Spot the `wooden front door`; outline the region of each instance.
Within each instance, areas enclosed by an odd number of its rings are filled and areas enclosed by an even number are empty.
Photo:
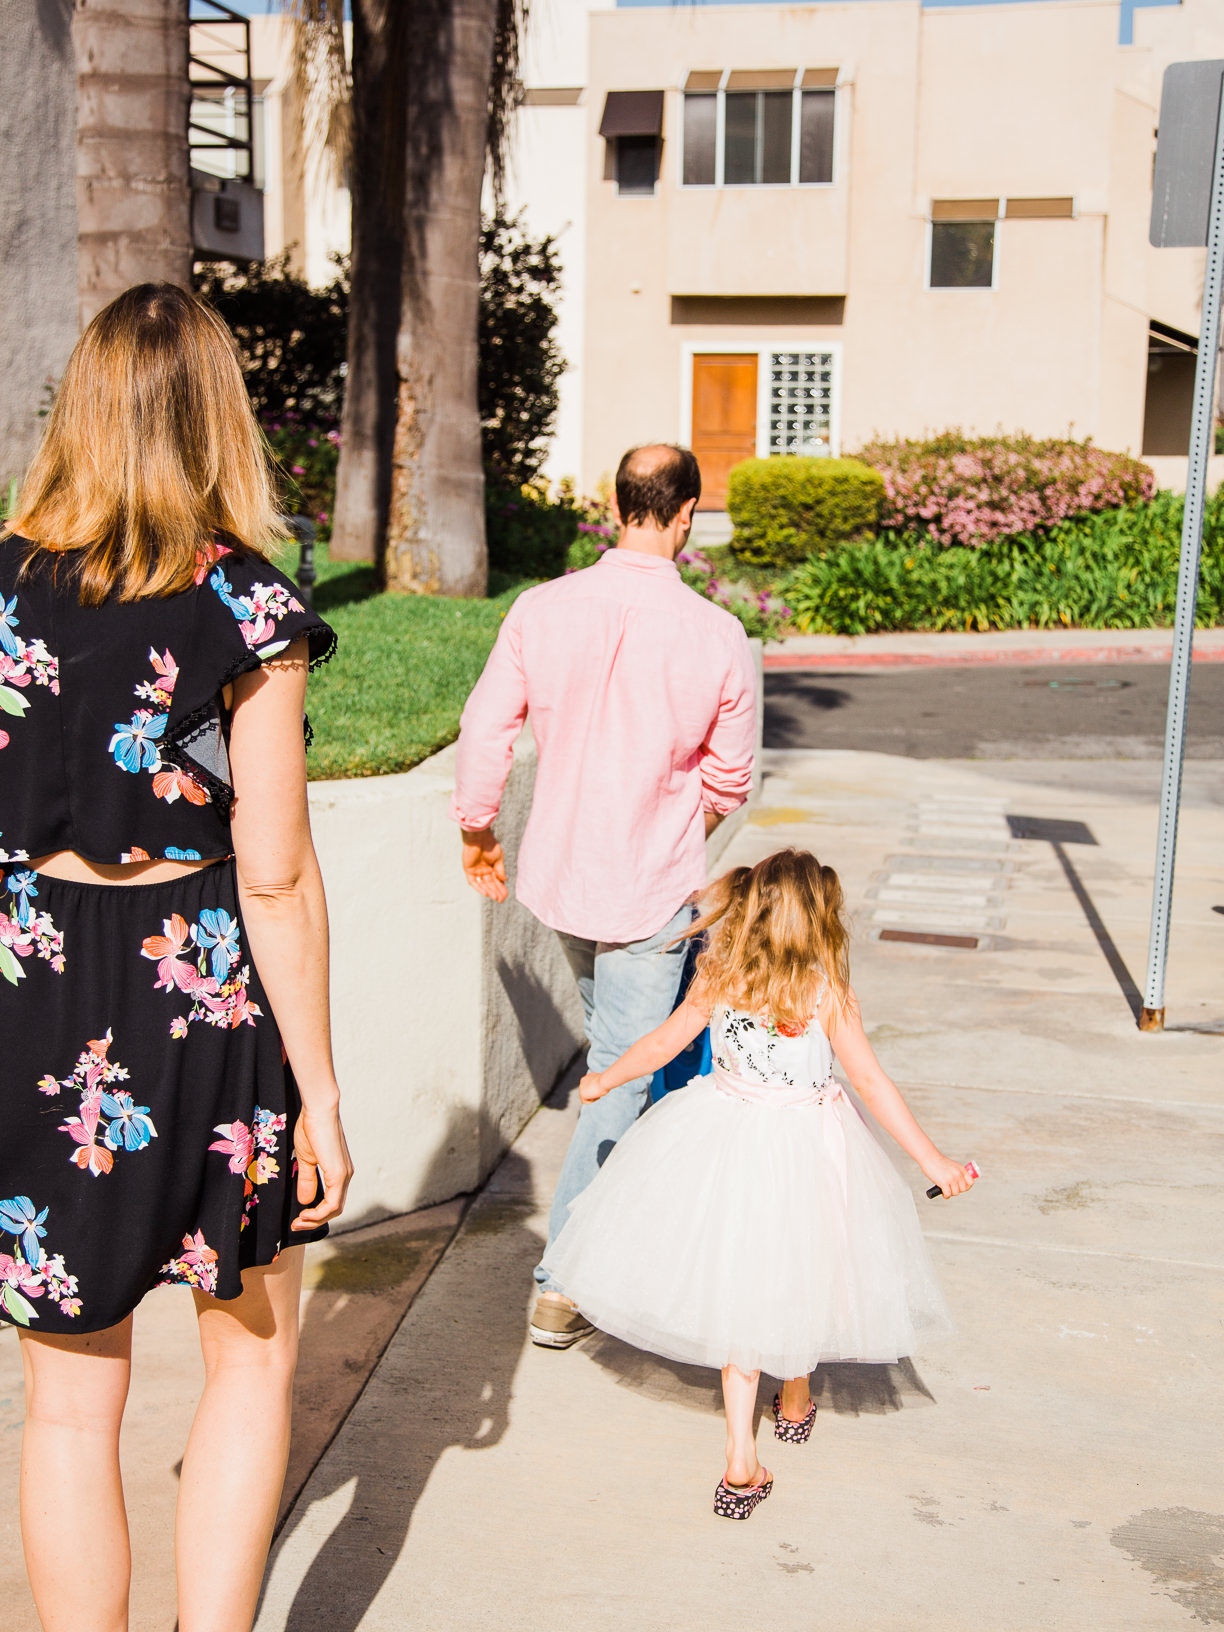
[[[727,475],[732,466],[756,455],[758,360],[757,354],[698,354],[693,357],[692,398],[692,446],[702,473],[701,510],[724,510],[726,503]]]

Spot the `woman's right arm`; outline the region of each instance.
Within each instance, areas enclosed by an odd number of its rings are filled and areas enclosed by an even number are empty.
[[[231,776],[235,794],[230,817],[239,895],[251,956],[270,1003],[302,1100],[302,1113],[294,1133],[299,1201],[313,1204],[320,1175],[325,1195],[300,1214],[293,1227],[303,1232],[340,1215],[353,1170],[339,1116],[339,1091],[332,1059],[329,1010],[327,912],[321,876],[310,833],[302,725],[308,665],[307,642],[299,640],[278,657],[235,679],[230,747]]]

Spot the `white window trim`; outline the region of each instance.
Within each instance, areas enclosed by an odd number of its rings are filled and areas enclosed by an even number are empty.
[[[716,104],[715,151],[715,180],[711,183],[685,183],[684,178],[684,133],[683,100],[688,93],[680,89],[681,106],[676,123],[680,133],[675,166],[675,186],[687,193],[722,191],[774,192],[797,188],[807,191],[827,190],[840,185],[843,143],[843,85],[832,86],[834,101],[834,124],[831,180],[827,182],[802,182],[798,180],[801,136],[801,114],[803,87],[797,84],[793,89],[791,167],[792,180],[782,183],[728,183],[721,179],[725,172],[725,87],[730,70],[724,69],[718,91],[691,93],[715,96]]]
[[[784,352],[826,352],[832,355],[833,395],[829,437],[830,443],[829,457],[841,457],[841,442],[843,342],[783,336],[757,344],[742,342],[721,343],[716,339],[683,342],[681,348],[681,377],[679,439],[683,446],[692,446],[692,424],[693,359],[699,355],[756,355],[758,360],[758,390],[756,424],[756,457],[769,457],[769,359],[772,354]]]
[[[930,282],[933,220],[929,216],[926,222],[924,248],[924,290],[941,295],[973,296],[989,295],[998,291],[998,282],[1000,238],[999,226],[1002,215],[994,219],[994,232],[992,249],[991,281],[988,286],[934,285]]]

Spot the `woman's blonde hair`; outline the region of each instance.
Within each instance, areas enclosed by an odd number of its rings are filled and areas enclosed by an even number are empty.
[[[287,536],[277,514],[269,453],[246,393],[232,336],[219,315],[176,285],[146,283],[126,290],[94,317],[71,354],[43,438],[5,531],[29,540],[41,549],[74,561],[82,604],[95,606],[113,596],[125,601],[173,594],[190,586],[211,542],[219,538],[262,556],[271,542]]]
[[[753,867],[739,867],[716,879],[702,898],[702,910],[689,935],[708,933],[707,943],[697,960],[697,982],[702,1001],[714,1006],[726,1005],[789,1027],[805,1027],[813,1018],[826,981],[838,1002],[844,1002],[849,985],[848,931],[842,916],[844,895],[837,874],[808,851],[788,849],[774,853]]]

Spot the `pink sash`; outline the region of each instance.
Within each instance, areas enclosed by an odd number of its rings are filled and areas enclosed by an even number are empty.
[[[742,1078],[713,1063],[712,1073],[716,1089],[727,1097],[757,1104],[786,1108],[815,1106],[842,1096],[842,1087],[831,1074],[823,1083],[804,1087],[792,1087],[762,1083]]]

